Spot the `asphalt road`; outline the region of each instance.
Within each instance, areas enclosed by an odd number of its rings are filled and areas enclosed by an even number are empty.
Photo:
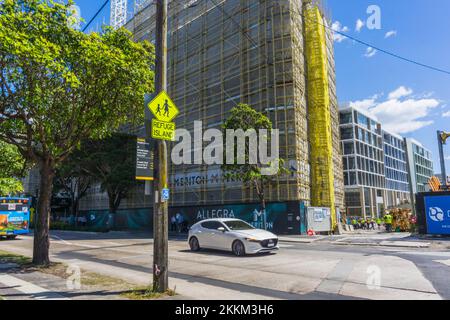
[[[404,249],[361,246],[345,246],[326,243],[282,243],[279,251],[273,254],[243,257],[239,258],[227,253],[203,250],[198,253],[190,252],[185,240],[171,240],[169,244],[170,267],[170,284],[183,298],[192,299],[381,299],[450,299],[450,251],[441,251],[426,249]],[[152,240],[147,234],[111,233],[106,234],[67,232],[52,232],[51,241],[51,259],[77,265],[84,269],[123,279],[141,285],[151,283],[152,247]],[[32,236],[26,236],[14,241],[0,241],[0,249],[31,256],[32,248]]]

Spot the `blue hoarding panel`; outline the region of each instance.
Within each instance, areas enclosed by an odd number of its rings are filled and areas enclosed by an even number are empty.
[[[427,230],[428,234],[445,235],[450,235],[450,196],[426,196],[424,200],[425,204],[425,210],[427,225]]]

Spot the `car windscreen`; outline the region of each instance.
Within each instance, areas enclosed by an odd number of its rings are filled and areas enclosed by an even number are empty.
[[[248,230],[255,229],[254,227],[247,223],[243,221],[235,220],[231,221],[228,221],[224,222],[229,229],[234,231],[243,230]]]

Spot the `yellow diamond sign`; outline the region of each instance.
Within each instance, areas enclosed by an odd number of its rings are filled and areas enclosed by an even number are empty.
[[[151,111],[154,115],[159,121],[167,122],[171,122],[179,113],[179,109],[177,107],[173,102],[165,91],[161,91],[156,97],[156,98],[151,101],[148,106]]]

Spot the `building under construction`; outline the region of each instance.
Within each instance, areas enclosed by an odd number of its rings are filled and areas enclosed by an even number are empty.
[[[204,130],[211,128],[220,129],[233,107],[240,103],[244,103],[267,115],[275,128],[280,129],[280,157],[285,160],[290,173],[277,176],[265,192],[270,211],[270,204],[297,203],[300,207],[311,206],[332,208],[333,216],[344,207],[344,193],[342,159],[339,132],[339,114],[336,94],[333,37],[329,22],[318,1],[284,0],[213,0],[179,1],[169,1],[169,46],[168,93],[181,111],[176,121],[177,128],[193,129],[195,121],[202,121]],[[207,212],[206,217],[212,211],[234,206],[257,203],[258,199],[253,189],[224,179],[219,166],[195,165],[170,165],[171,205],[179,211],[195,208],[195,212]],[[125,26],[133,33],[136,41],[146,40],[154,42],[156,7],[149,1],[139,1],[139,10]],[[151,197],[144,197],[142,186],[128,199],[123,202],[122,208],[128,210],[152,206]],[[84,202],[81,207],[87,210],[107,208],[107,201],[103,195],[91,194]],[[299,220],[297,210],[285,209],[294,212],[286,221]]]

